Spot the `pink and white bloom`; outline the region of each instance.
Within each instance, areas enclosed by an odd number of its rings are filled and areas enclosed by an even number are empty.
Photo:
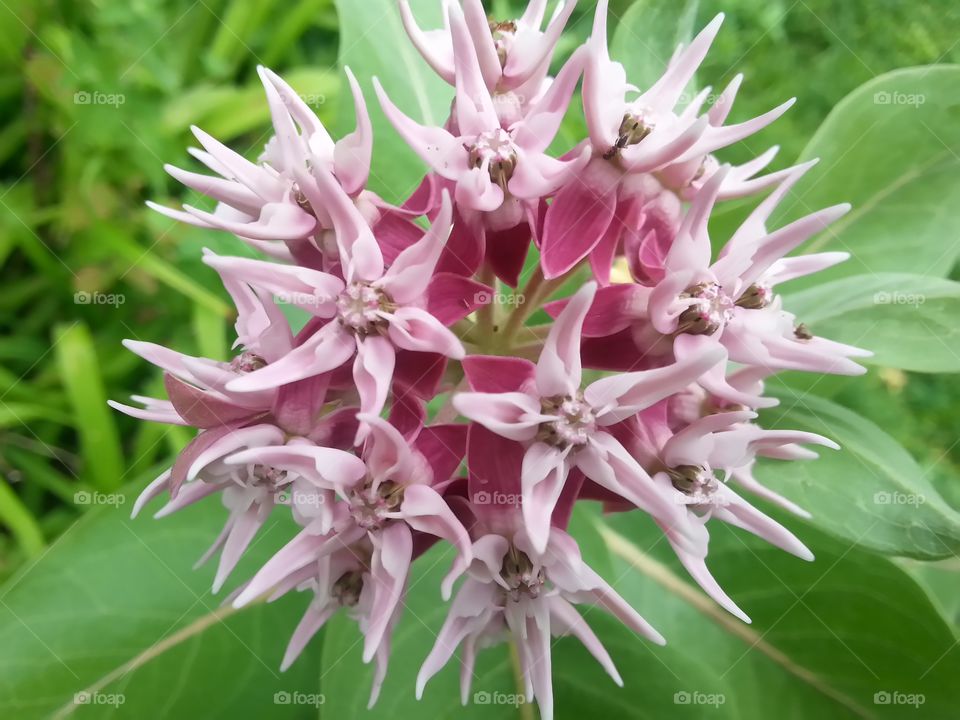
[[[639,356],[651,361],[672,356],[679,360],[697,356],[707,348],[721,348],[726,360],[771,371],[790,369],[856,375],[866,370],[849,358],[870,356],[870,352],[815,336],[782,307],[782,299],[773,291],[777,284],[822,270],[848,258],[848,254],[835,252],[789,258],[784,256],[846,213],[850,206],[842,204],[816,212],[771,232],[766,224],[774,209],[797,180],[814,164],[799,165],[751,214],[713,262],[707,223],[726,171],[722,169],[704,187],[685,216],[665,258],[655,286],[617,285],[600,289],[585,322],[584,336],[590,339],[591,357],[607,356],[629,364],[629,357],[622,352],[624,334]],[[729,402],[753,406],[769,405],[776,402],[732,387],[725,379],[725,363],[719,363],[698,381],[707,391]]]
[[[353,358],[353,375],[359,395],[362,413],[379,413],[386,403],[398,350],[438,354],[459,360],[465,354],[459,339],[424,306],[429,294],[433,271],[450,229],[451,207],[447,198],[439,215],[421,240],[401,252],[391,266],[385,269],[382,254],[368,225],[351,202],[328,173],[317,172],[318,186],[325,192],[339,239],[344,279],[322,271],[243,258],[228,258],[207,254],[204,262],[231,276],[272,293],[309,312],[318,319],[315,331],[281,358],[227,384],[233,392],[260,392],[335,370]],[[469,312],[469,306],[444,315],[450,323]]]
[[[542,199],[551,195],[571,179],[589,158],[587,149],[569,159],[554,158],[545,153],[558,130],[582,71],[582,53],[575,53],[543,95],[527,109],[522,118],[506,127],[501,125],[494,99],[485,83],[463,13],[455,2],[449,6],[451,31],[455,42],[457,95],[454,106],[452,128],[423,126],[402,113],[388,97],[378,81],[375,85],[383,110],[398,132],[452,191],[459,213],[479,245],[482,259],[485,231],[504,231],[526,223],[526,243],[519,254],[521,264],[530,236],[536,233]],[[467,260],[467,273],[476,270],[474,262]]]
[[[463,0],[462,12],[484,83],[490,93],[509,94],[522,106],[526,98],[537,95],[547,75],[551,58],[565,26],[576,5],[576,0],[558,3],[546,30],[541,30],[546,12],[547,0],[532,0],[520,18],[515,20],[497,21],[489,20],[480,0]],[[451,2],[444,3],[446,25],[444,29],[425,31],[420,28],[410,8],[409,0],[399,0],[400,13],[405,28],[413,44],[436,73],[451,85],[456,85],[456,50],[459,37],[452,30],[449,15]]]
[[[755,119],[732,125],[724,125],[742,78],[737,76],[704,115],[699,112],[710,90],[701,91],[684,109],[677,111],[678,103],[715,37],[724,16],[719,15],[685,48],[679,48],[662,77],[651,87],[641,92],[629,84],[624,67],[610,58],[607,43],[607,0],[599,1],[584,70],[583,99],[593,159],[577,180],[566,185],[555,199],[546,217],[543,239],[543,268],[548,278],[564,274],[601,243],[616,246],[619,223],[613,222],[620,204],[639,201],[627,180],[636,175],[661,172],[660,181],[689,197],[687,187],[704,183],[719,166],[709,154],[754,134],[778,118],[792,105],[793,99]],[[775,149],[729,174],[726,191],[731,198],[763,189],[776,182],[776,177],[749,181],[772,160]],[[626,99],[632,93],[640,93],[633,100]]]
[[[707,520],[716,519],[746,530],[804,560],[813,560],[813,554],[786,528],[755,508],[733,491],[726,481],[736,470],[750,464],[758,453],[803,443],[814,443],[837,449],[836,443],[816,434],[796,431],[767,431],[750,424],[756,413],[741,411],[714,414],[696,421],[667,440],[660,451],[660,461],[664,469],[654,475],[654,482],[678,504],[686,508],[687,533],[661,525],[668,540],[689,573],[713,599],[730,612],[746,622],[751,621],[722,589],[706,567],[709,539]]]
[[[578,292],[553,324],[537,366],[525,360],[475,356],[464,360],[464,369],[475,392],[461,393],[454,397],[454,405],[462,415],[500,435],[526,445],[521,473],[523,517],[534,548],[543,553],[549,536],[550,519],[571,469],[575,467],[599,485],[668,522],[676,510],[653,488],[649,476],[607,429],[678,391],[720,362],[723,353],[710,349],[684,362],[658,369],[602,378],[582,389],[582,376],[579,346],[581,329],[597,287],[590,282]]]
[[[417,678],[417,698],[421,697],[426,684],[460,649],[462,703],[468,702],[477,650],[510,637],[516,643],[528,702],[537,701],[542,719],[550,720],[553,715],[551,652],[553,636],[570,635],[577,637],[617,684],[622,686],[623,682],[606,649],[574,606],[580,604],[600,607],[616,617],[635,633],[662,646],[664,638],[583,561],[577,543],[570,535],[556,528],[551,529],[546,547],[538,552],[514,509],[514,529],[505,533],[480,534],[472,545],[474,558],[465,581],[455,596],[448,616]]]

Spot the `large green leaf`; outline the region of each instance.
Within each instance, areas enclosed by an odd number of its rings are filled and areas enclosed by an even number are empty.
[[[103,504],[66,531],[49,551],[8,581],[0,593],[0,716],[25,720],[53,715],[116,718],[183,717],[235,718],[276,717],[316,717],[314,706],[277,707],[274,693],[317,694],[317,655],[308,655],[283,676],[278,668],[287,641],[307,600],[303,597],[287,597],[272,606],[257,606],[240,612],[221,606],[222,598],[210,596],[213,567],[191,570],[196,559],[214,540],[226,514],[215,498],[164,520],[128,519],[132,498],[98,495]],[[247,576],[294,532],[288,521],[278,523],[279,513],[269,523],[236,573],[238,580]],[[123,703],[115,710],[116,695],[123,695]]]
[[[841,538],[884,553],[930,559],[952,556],[960,549],[960,514],[948,505],[937,492],[926,473],[896,440],[868,420],[830,401],[810,395],[779,391],[783,405],[765,412],[761,419],[764,427],[797,429],[819,433],[838,441],[841,451],[822,450],[819,459],[802,462],[763,461],[759,468],[759,477],[765,484],[794,501],[812,513],[818,526]]]
[[[770,717],[803,719],[951,717],[958,697],[954,677],[960,666],[960,651],[953,632],[919,586],[892,562],[827,537],[800,522],[790,524],[816,555],[815,562],[804,562],[723,523],[711,522],[711,545],[708,563],[718,582],[753,620],[749,626],[724,612],[704,594],[681,567],[656,526],[648,520],[631,514],[611,518],[603,531],[612,552],[615,569],[610,581],[669,641],[665,648],[650,648],[610,622],[594,624],[625,676],[624,691],[605,683],[592,663],[570,664],[561,652],[557,681],[559,705],[573,718],[591,713],[641,718],[749,718]],[[586,616],[591,622],[603,613],[593,610]]]
[[[373,90],[371,78],[376,76],[397,106],[415,120],[428,125],[443,125],[449,113],[452,90],[429,68],[405,34],[395,0],[364,0],[360,2],[337,0],[340,23],[340,63],[349,67],[356,76],[366,96],[374,128],[374,160],[369,186],[389,201],[398,201],[406,198],[415,189],[427,168],[397,134],[382,112]],[[410,5],[422,28],[430,29],[443,27],[441,4],[430,0],[413,0]],[[353,108],[349,88],[345,87],[342,93],[340,132],[350,132],[353,127]]]
[[[799,182],[783,209],[790,219],[841,201],[851,202],[854,210],[806,246],[806,250],[847,250],[854,255],[850,261],[802,282],[806,285],[823,283],[824,279],[865,273],[902,272],[945,277],[960,256],[960,215],[955,211],[960,199],[960,66],[941,65],[906,69],[882,75],[856,89],[835,107],[802,153],[802,159],[820,157],[822,163]]]
[[[952,281],[916,275],[881,273],[847,277],[803,290],[789,297],[787,308],[796,314],[819,335],[869,349],[876,355],[865,362],[883,366],[923,372],[960,372],[960,329],[955,321],[960,311],[960,284]]]

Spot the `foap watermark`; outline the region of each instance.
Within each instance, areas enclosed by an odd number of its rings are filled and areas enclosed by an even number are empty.
[[[721,693],[707,693],[699,691],[679,691],[674,694],[673,699],[674,704],[679,705],[688,705],[709,706],[718,707],[725,704],[726,700],[725,695]]]
[[[920,693],[907,693],[896,691],[879,691],[874,694],[873,699],[874,704],[879,705],[894,705],[911,706],[918,708],[925,703],[925,695]]]
[[[74,495],[74,503],[83,506],[110,506],[117,508],[125,502],[125,495],[120,493],[105,493],[97,491],[83,491],[77,491]]]
[[[286,304],[301,307],[315,307],[332,302],[329,298],[321,298],[311,293],[290,292],[286,293],[275,294],[275,299],[278,304]]]
[[[473,494],[472,502],[477,505],[512,506],[519,506],[522,502],[522,495],[514,493],[506,493],[499,491],[491,491],[482,490]]]
[[[313,108],[319,107],[325,104],[327,99],[324,94],[318,94],[300,93],[299,96],[302,101],[307,105]]]
[[[79,105],[99,105],[110,106],[117,108],[126,102],[125,94],[119,93],[107,93],[99,91],[78,91],[74,93],[73,100],[74,104]]]
[[[100,692],[82,691],[74,694],[74,705],[83,705],[106,706],[118,708],[125,703],[125,695],[121,693],[106,693]]]
[[[504,293],[496,292],[482,291],[475,294],[474,300],[477,305],[485,305],[518,306],[525,304],[527,298],[522,294]]]
[[[925,496],[920,493],[912,493],[879,491],[874,494],[873,499],[875,505],[907,505],[918,506],[924,504],[926,500]]]
[[[874,294],[874,304],[881,305],[907,305],[917,307],[925,303],[926,299],[925,295],[916,293],[911,293],[900,291],[896,291],[890,292],[882,291]]]
[[[879,91],[874,94],[874,105],[881,105],[908,106],[918,107],[926,103],[926,97],[924,94],[914,93],[908,93],[897,91]]]
[[[316,708],[325,704],[325,695],[321,693],[308,693],[297,691],[277,691],[272,698],[275,705],[284,705],[314,707]]]
[[[320,491],[312,492],[298,490],[284,489],[277,493],[276,498],[276,503],[287,505],[292,505],[298,507],[319,507],[326,504],[326,493]]]
[[[125,295],[116,293],[110,293],[81,291],[77,291],[74,295],[74,303],[78,305],[85,305],[108,306],[118,307],[125,304]]]
[[[488,691],[476,691],[473,696],[473,703],[477,705],[490,705],[519,707],[527,702],[526,696],[521,693],[507,693],[499,691],[490,692]]]

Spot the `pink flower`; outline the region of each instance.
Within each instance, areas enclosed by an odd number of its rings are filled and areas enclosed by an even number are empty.
[[[165,371],[164,382],[170,400],[135,397],[147,409],[141,409],[110,401],[112,407],[137,418],[200,428],[210,428],[257,418],[272,410],[279,399],[276,390],[253,393],[234,393],[225,386],[232,380],[280,358],[293,348],[294,339],[286,319],[270,296],[228,276],[222,279],[238,310],[236,325],[237,339],[235,345],[243,348],[242,353],[228,363],[186,355],[155,344],[128,340],[123,343],[127,348]]]
[[[326,487],[313,484],[310,479],[263,462],[270,449],[285,444],[285,433],[274,425],[261,424],[244,427],[226,427],[203,432],[181,453],[172,469],[164,473],[146,488],[135,504],[133,513],[135,517],[146,503],[167,489],[174,496],[154,517],[164,517],[215,493],[221,493],[222,501],[230,513],[224,529],[201,560],[201,564],[218,551],[222,551],[213,587],[214,593],[220,589],[259,529],[277,504],[291,505],[291,497],[304,498],[296,510],[311,514],[311,506],[321,508],[334,499]],[[336,474],[341,480],[359,477],[364,471],[363,463],[356,457],[342,450],[317,446],[305,439],[289,440],[293,447],[310,447],[318,462],[324,464],[325,472]],[[230,458],[244,449],[244,463],[237,464]]]
[[[724,126],[742,78],[738,75],[704,115],[699,112],[710,90],[701,91],[679,114],[675,108],[708,50],[724,17],[719,15],[684,49],[678,50],[661,79],[629,102],[626,95],[637,90],[628,84],[624,67],[610,58],[607,43],[607,0],[600,0],[585,65],[583,95],[593,160],[574,182],[568,183],[558,194],[546,217],[543,239],[543,266],[547,278],[564,274],[601,243],[618,244],[613,235],[621,223],[613,223],[619,204],[632,198],[624,184],[630,176],[661,171],[661,180],[689,197],[688,186],[702,184],[719,167],[709,153],[750,136],[775,120],[792,105],[793,99],[759,117],[736,125]],[[773,158],[773,150],[729,174],[727,196],[737,196],[769,187],[777,178],[748,181]]]
[[[777,284],[818,271],[847,259],[847,253],[826,253],[790,258],[783,257],[816,233],[822,231],[850,209],[846,203],[818,211],[774,231],[767,231],[766,222],[778,203],[813,163],[797,166],[743,223],[714,261],[706,225],[727,169],[721,169],[696,197],[664,259],[660,279],[653,288],[636,285],[620,285],[601,289],[587,319],[584,336],[612,339],[627,330],[638,352],[655,359],[671,351],[678,361],[697,356],[707,348],[721,348],[726,358],[738,363],[772,370],[789,369],[857,375],[865,370],[848,358],[870,356],[866,351],[814,336],[782,307],[782,299],[773,292]],[[768,405],[772,402],[733,388],[725,381],[724,363],[719,363],[699,380],[706,390],[730,402],[753,406]],[[602,353],[603,341],[593,345],[592,355]]]
[[[363,413],[378,413],[384,407],[392,378],[398,349],[422,353],[436,353],[459,360],[465,353],[457,337],[423,305],[429,295],[434,268],[450,228],[451,210],[448,198],[429,231],[418,242],[402,251],[387,270],[371,229],[329,173],[317,172],[318,187],[325,193],[338,236],[345,279],[316,270],[242,258],[228,258],[207,254],[204,261],[225,274],[280,296],[318,318],[314,332],[278,360],[228,383],[228,390],[236,392],[259,392],[335,370],[353,358],[353,373]],[[436,313],[451,323],[471,310],[471,306],[435,309]],[[476,285],[466,287],[477,295]]]
[[[455,129],[423,126],[401,113],[375,79],[375,86],[385,113],[400,134],[440,178],[451,186],[460,214],[481,246],[485,230],[507,230],[525,222],[528,239],[537,228],[541,201],[565,184],[589,160],[588,148],[569,159],[556,159],[545,153],[558,130],[582,71],[582,53],[575,53],[542,96],[527,109],[522,118],[506,127],[501,126],[494,99],[485,83],[464,14],[455,2],[449,7],[451,32],[455,41],[457,95],[453,115]],[[471,274],[476,268],[468,261],[466,271]]]
[[[444,597],[450,597],[453,582],[471,561],[470,538],[441,495],[463,458],[467,428],[462,425],[438,425],[416,430],[408,439],[398,429],[377,416],[359,416],[370,429],[361,459],[353,457],[350,463],[331,464],[328,450],[304,442],[235,453],[225,461],[236,467],[260,461],[281,472],[297,474],[338,497],[329,526],[310,523],[266,564],[233,601],[238,608],[271,590],[275,598],[306,580],[318,584],[319,605],[312,606],[292,642],[284,665],[288,665],[335,608],[327,600],[339,578],[323,571],[344,548],[370,547],[369,559],[358,558],[360,565],[350,571],[349,583],[359,598],[370,597],[355,608],[365,638],[364,661],[386,662],[383,650],[402,603],[409,567],[414,558],[415,536],[423,534],[443,539],[455,545],[460,553],[442,589]],[[318,581],[317,562],[321,570]]]
[[[715,601],[745,622],[751,621],[720,587],[706,567],[709,537],[706,525],[708,520],[716,519],[746,530],[805,560],[813,560],[813,555],[790,531],[755,508],[734,492],[727,483],[716,477],[720,471],[728,478],[738,469],[749,465],[758,453],[801,443],[815,443],[838,449],[835,443],[817,434],[793,431],[764,431],[748,422],[757,416],[751,412],[722,412],[698,420],[668,439],[662,446],[659,457],[664,469],[654,475],[654,481],[676,503],[686,508],[687,533],[660,525],[687,571]]]
[[[426,684],[450,659],[461,645],[461,697],[464,704],[468,701],[477,649],[502,641],[505,630],[517,645],[528,702],[536,698],[542,719],[550,720],[553,715],[551,656],[552,636],[572,635],[578,638],[619,686],[623,682],[610,656],[574,605],[583,604],[599,606],[616,617],[634,632],[662,645],[665,639],[583,561],[576,540],[561,530],[552,528],[545,548],[539,552],[520,522],[512,532],[483,534],[473,544],[474,561],[470,567],[468,577],[459,590],[437,639],[417,678],[417,698],[421,697]]]
[[[578,292],[553,325],[537,365],[518,359],[475,357],[464,359],[464,368],[475,392],[457,394],[453,405],[463,415],[495,433],[526,445],[521,473],[523,517],[534,548],[543,553],[549,536],[550,519],[571,468],[576,467],[594,482],[667,522],[675,511],[653,487],[647,474],[606,429],[681,389],[719,362],[722,354],[712,349],[670,367],[607,377],[581,389],[582,376],[579,349],[581,327],[597,288],[590,282]]]
[[[282,259],[289,257],[288,251],[263,241],[284,241],[291,243],[309,238],[317,229],[317,213],[323,214],[326,208],[311,206],[304,188],[305,167],[318,167],[336,173],[346,192],[354,196],[362,190],[368,176],[372,146],[372,131],[365,103],[355,78],[347,71],[354,95],[357,115],[357,131],[335,143],[310,108],[278,75],[260,66],[258,72],[265,88],[277,133],[268,143],[259,164],[251,163],[198,128],[191,128],[205,150],[191,150],[191,154],[220,177],[202,175],[167,165],[166,170],[175,178],[189,187],[221,202],[217,212],[209,213],[186,205],[183,211],[171,210],[148,201],[150,207],[169,217],[201,227],[214,227],[237,234],[259,249]]]
[[[536,93],[546,76],[550,60],[564,27],[576,5],[576,0],[558,4],[553,17],[545,31],[541,31],[548,0],[532,0],[520,19],[498,22],[488,19],[480,0],[464,0],[462,11],[471,42],[474,48],[484,83],[491,92],[512,93],[521,98],[530,93]],[[445,30],[424,31],[418,26],[407,0],[400,0],[399,7],[404,26],[413,44],[438,75],[452,85],[456,85],[456,72],[455,57],[459,36],[449,28],[452,23],[449,18]],[[444,8],[449,14],[452,3],[447,2]]]

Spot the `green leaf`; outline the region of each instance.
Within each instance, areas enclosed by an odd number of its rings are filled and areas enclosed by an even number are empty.
[[[832,402],[807,394],[800,395],[778,391],[783,404],[765,412],[761,419],[763,427],[812,431],[829,437],[841,445],[841,451],[822,450],[818,459],[812,461],[762,462],[757,475],[763,483],[792,500],[811,513],[817,526],[836,536],[883,553],[927,559],[947,557],[960,550],[960,514],[949,506],[937,492],[926,473],[896,440],[868,420]]]
[[[86,325],[78,322],[68,326],[60,326],[55,331],[54,348],[64,386],[72,407],[85,467],[85,474],[92,486],[105,491],[113,490],[122,484],[124,475],[124,463],[118,434],[113,415],[107,404],[107,399],[96,353],[90,333]]]
[[[696,18],[699,0],[636,0],[623,15],[617,24],[611,44],[611,56],[625,67],[628,81],[643,90],[653,85],[661,76],[678,45],[687,44],[694,35]],[[691,83],[691,88],[696,86],[695,78]]]
[[[403,200],[415,190],[426,171],[426,166],[405,144],[382,113],[372,88],[371,77],[378,77],[388,95],[398,107],[416,121],[429,125],[443,126],[448,116],[452,91],[429,67],[410,42],[405,34],[395,0],[365,0],[359,3],[346,0],[336,0],[340,21],[340,64],[349,66],[356,76],[366,96],[374,128],[375,152],[369,187],[391,202]],[[422,27],[430,29],[443,27],[441,4],[430,0],[414,0],[410,5]],[[349,88],[344,80],[339,126],[341,133],[351,132],[354,126],[353,105]]]
[[[39,555],[45,546],[43,534],[34,517],[20,499],[6,479],[0,478],[0,522],[10,530],[26,555],[31,557]]]
[[[853,203],[853,210],[805,247],[808,252],[824,250],[850,251],[854,258],[800,283],[806,286],[832,278],[868,273],[900,272],[943,277],[948,274],[960,255],[960,214],[954,211],[960,201],[960,66],[944,65],[900,70],[877,77],[852,92],[834,108],[805,149],[801,159],[821,158],[821,164],[800,181],[783,207],[789,220],[844,200]]]
[[[197,717],[197,713],[210,718],[315,717],[314,708],[297,707],[291,715],[275,705],[274,693],[317,693],[317,664],[310,652],[283,676],[278,669],[288,639],[304,608],[306,598],[290,596],[275,603],[236,611],[208,593],[214,569],[209,565],[197,572],[190,567],[215,538],[226,517],[219,502],[205,502],[163,520],[129,519],[132,496],[101,496],[104,502],[116,500],[120,506],[104,504],[84,516],[42,557],[9,580],[0,593],[0,633],[5,651],[0,655],[0,716],[22,719],[73,716],[100,718]],[[268,524],[236,572],[237,579],[248,577],[294,530],[289,522]],[[88,693],[88,702],[76,704],[77,693]]]
[[[630,513],[612,517],[601,529],[612,553],[615,571],[608,579],[667,639],[667,647],[650,646],[607,619],[599,609],[585,613],[624,675],[625,689],[616,688],[570,640],[560,640],[554,651],[558,717],[695,718],[767,718],[774,702],[780,720],[857,718],[951,717],[956,701],[955,676],[960,666],[960,651],[954,633],[921,588],[895,563],[826,537],[798,521],[790,524],[816,555],[816,561],[807,563],[722,522],[712,522],[709,567],[721,585],[752,619],[750,626],[729,615],[705,595],[682,568],[653,522]],[[905,704],[910,697],[920,705]]]
[[[865,359],[867,363],[921,372],[960,372],[960,332],[956,320],[960,312],[960,283],[916,275],[882,273],[851,276],[812,287],[789,296],[785,305],[818,335],[865,348],[874,352],[874,357]]]

